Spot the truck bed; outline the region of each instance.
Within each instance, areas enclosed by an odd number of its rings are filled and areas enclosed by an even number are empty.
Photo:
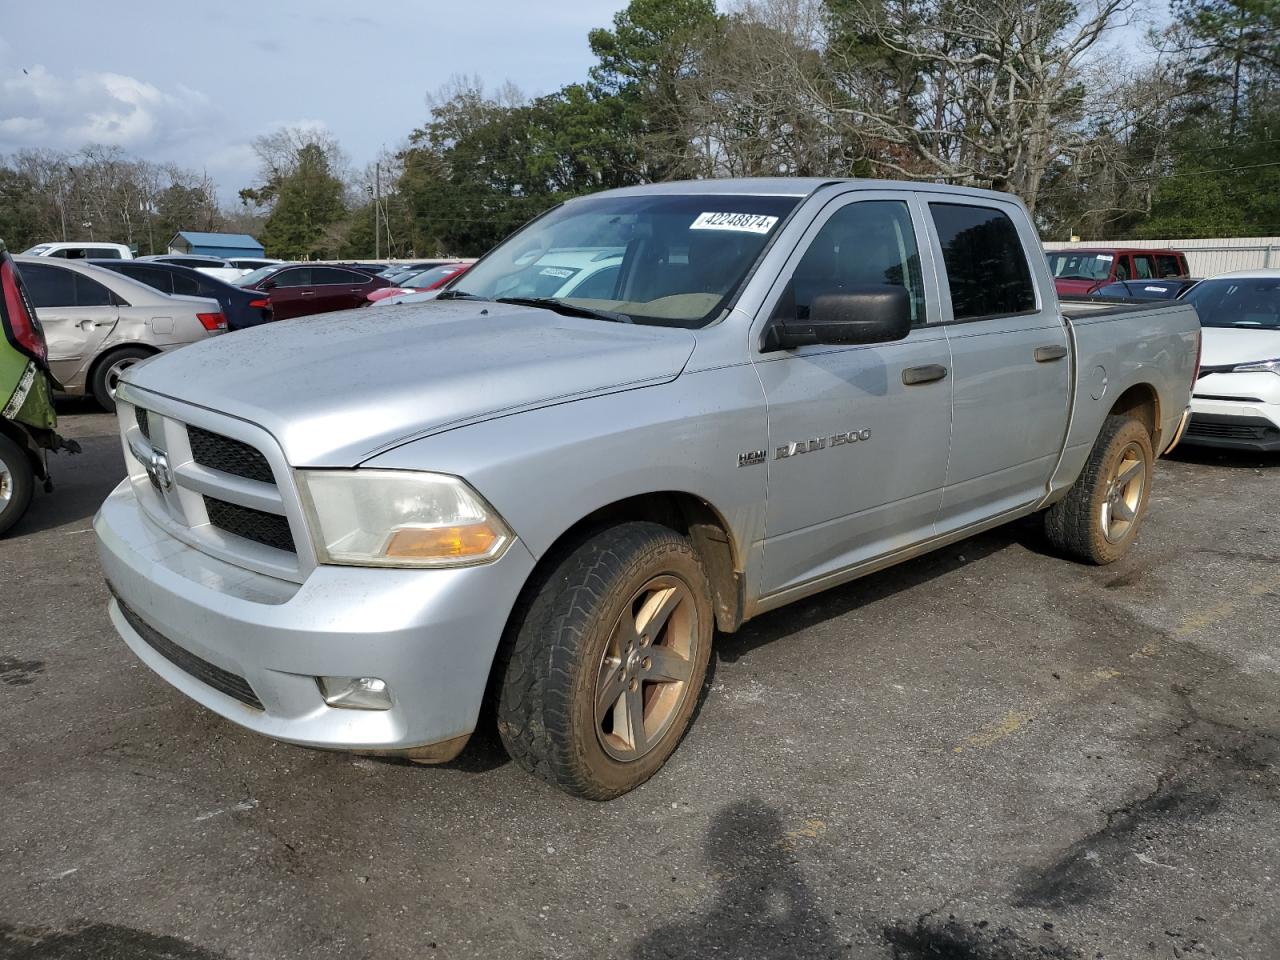
[[[1131,299],[1059,296],[1062,314],[1068,318],[1115,316],[1140,311],[1185,308],[1185,304],[1178,300],[1137,300]]]

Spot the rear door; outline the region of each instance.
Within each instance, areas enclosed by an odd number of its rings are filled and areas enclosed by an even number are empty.
[[[315,291],[311,279],[312,267],[291,267],[279,271],[264,280],[264,284],[270,285],[267,291],[275,319],[286,319],[318,312],[314,309]]]
[[[944,324],[951,352],[953,404],[951,451],[938,528],[944,534],[1031,502],[1042,496],[1063,444],[1069,410],[1070,362],[1067,335],[1055,298],[1043,299],[1038,291],[1049,287],[1046,272],[1039,287],[1036,281],[1043,257],[1028,255],[1040,247],[1026,214],[1018,205],[1000,200],[923,194],[929,213],[936,259],[941,265]]]
[[[365,305],[368,293],[375,289],[374,278],[368,274],[336,267],[314,267],[312,271],[312,278],[316,293],[317,309],[313,312],[327,312]]]
[[[89,364],[116,324],[119,312],[116,299],[105,286],[69,268],[50,264],[25,262],[19,266],[39,320],[44,329],[49,349],[49,367],[55,378],[66,387],[79,387]]]

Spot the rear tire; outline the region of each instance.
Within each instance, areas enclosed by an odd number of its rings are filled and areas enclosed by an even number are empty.
[[[140,347],[124,347],[112,351],[100,359],[96,364],[90,380],[90,391],[99,405],[108,412],[115,412],[114,394],[120,375],[130,366],[153,355],[153,351]]]
[[[596,534],[568,554],[535,591],[518,623],[498,695],[498,729],[507,751],[527,771],[573,795],[598,800],[614,798],[638,786],[655,774],[679,744],[696,706],[708,665],[713,631],[713,610],[707,575],[689,540],[668,528],[648,522],[628,522]]]
[[[1151,438],[1145,426],[1134,417],[1114,415],[1107,418],[1081,474],[1066,496],[1045,513],[1046,536],[1056,548],[1072,557],[1103,566],[1120,559],[1132,545],[1147,505],[1155,458]]]
[[[31,501],[35,480],[33,467],[27,454],[7,436],[0,434],[0,537],[18,522],[26,512]]]

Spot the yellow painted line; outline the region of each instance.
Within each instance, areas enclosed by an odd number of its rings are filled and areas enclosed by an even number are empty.
[[[985,727],[966,737],[951,749],[957,754],[969,749],[988,748],[1017,733],[1038,715],[1066,700],[1089,691],[1101,684],[1121,676],[1121,670],[1102,668],[1076,679],[1065,681],[1060,693],[1040,704],[1036,712],[1012,710],[998,721]],[[1226,619],[1241,607],[1241,601],[1223,601],[1187,615],[1172,632],[1175,637],[1189,636]],[[1280,574],[1250,585],[1245,592],[1250,597],[1261,596],[1280,589]],[[1131,661],[1153,657],[1159,653],[1163,645],[1160,641],[1151,641],[1129,654],[1127,659]]]

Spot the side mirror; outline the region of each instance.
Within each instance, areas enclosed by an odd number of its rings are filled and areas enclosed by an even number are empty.
[[[765,350],[787,349],[812,344],[867,344],[898,341],[907,338],[912,328],[910,295],[904,287],[889,285],[868,285],[849,288],[839,293],[818,296],[813,300],[808,319],[778,318],[769,326],[764,345]]]
[[[276,281],[269,279],[260,284],[259,289],[263,291],[269,291],[277,287]]]

